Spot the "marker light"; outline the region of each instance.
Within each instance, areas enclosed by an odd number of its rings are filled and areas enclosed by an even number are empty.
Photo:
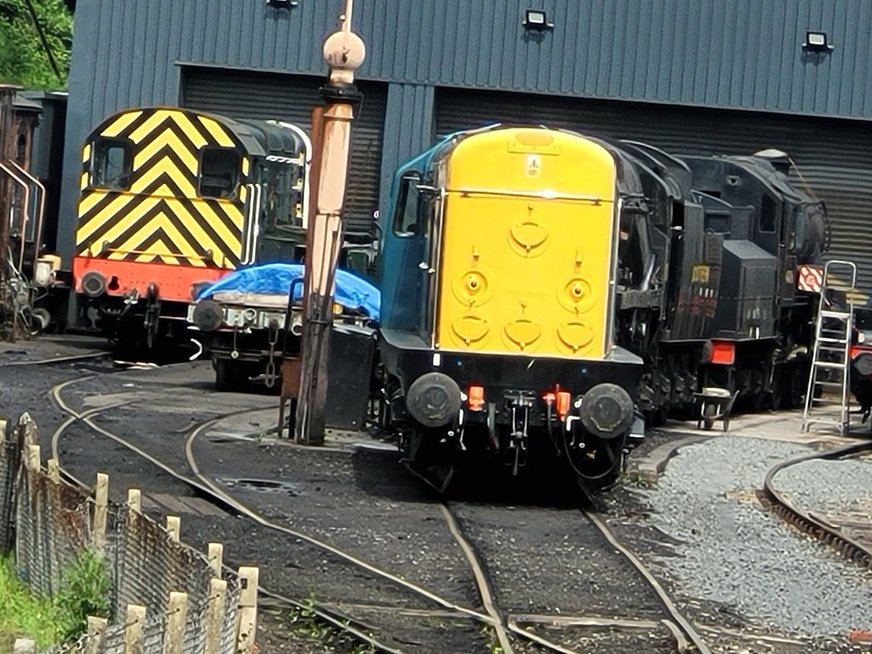
[[[569,412],[571,404],[571,393],[564,391],[559,391],[556,395],[556,411],[561,420],[565,418]]]
[[[717,365],[733,365],[735,361],[735,343],[727,341],[712,341],[712,348],[711,352],[710,363]]]
[[[483,386],[474,385],[469,387],[468,392],[468,406],[471,411],[481,411],[484,407],[485,401],[484,390]]]

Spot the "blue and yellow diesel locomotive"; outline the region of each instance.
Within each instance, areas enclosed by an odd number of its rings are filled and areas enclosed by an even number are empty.
[[[826,225],[824,206],[791,186],[782,155],[746,157],[676,157],[641,143],[609,141],[541,127],[494,127],[449,136],[398,171],[381,252],[382,319],[379,340],[385,423],[397,432],[408,461],[446,483],[457,464],[474,456],[501,458],[516,475],[529,458],[557,457],[590,488],[615,479],[626,453],[644,432],[644,416],[655,419],[692,408],[702,392],[712,387],[754,403],[767,398],[778,407],[801,400],[814,297],[796,290],[796,266],[820,260]]]
[[[457,453],[468,451],[500,453],[516,474],[525,464],[529,453],[541,450],[565,456],[581,477],[604,478],[616,473],[634,424],[642,434],[634,404],[643,361],[615,341],[617,262],[622,199],[618,187],[618,161],[606,145],[571,133],[532,128],[478,130],[447,139],[401,169],[396,179],[395,204],[382,243],[382,317],[379,343],[391,423],[398,429],[409,459],[425,467],[452,466]]]

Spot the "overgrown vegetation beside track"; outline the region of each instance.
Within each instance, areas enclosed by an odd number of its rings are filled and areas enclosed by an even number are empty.
[[[55,598],[39,597],[31,593],[16,575],[14,562],[11,556],[0,558],[0,652],[11,652],[16,637],[33,638],[41,649],[58,643],[77,638],[87,629],[87,615],[108,617],[110,581],[104,561],[87,550],[65,574],[62,589]]]

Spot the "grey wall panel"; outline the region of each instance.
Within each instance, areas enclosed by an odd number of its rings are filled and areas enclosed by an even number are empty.
[[[532,3],[547,12],[555,28],[543,33],[525,31],[520,20],[531,3],[524,0],[382,0],[358,4],[354,25],[367,42],[369,56],[360,73],[365,78],[453,86],[513,90],[581,96],[861,117],[872,117],[872,52],[868,47],[868,26],[872,17],[872,4],[867,0],[553,0]],[[322,72],[321,43],[334,28],[341,4],[338,0],[307,0],[291,11],[272,9],[261,0],[93,0],[77,18],[76,36],[98,52],[98,74],[107,66],[129,74],[114,80],[128,86],[160,84],[160,68],[173,61],[308,73]],[[800,48],[807,28],[826,30],[835,47],[829,54],[809,55]]]
[[[796,164],[794,182],[827,203],[832,227],[832,242],[829,257],[855,261],[859,266],[861,288],[868,292],[872,289],[872,216],[872,157],[872,128],[858,129],[858,123],[851,121],[708,109],[656,106],[642,104],[503,93],[438,89],[436,97],[436,128],[439,135],[499,122],[538,123],[575,130],[593,135],[644,141],[675,154],[711,155],[720,154],[746,155],[762,149],[775,148],[787,152]]]
[[[408,84],[391,84],[388,91],[382,159],[381,164],[381,194],[379,207],[382,212],[386,210],[393,176],[400,162],[404,162],[432,145],[433,137],[433,106],[434,88],[429,86]]]
[[[187,67],[183,69],[181,105],[231,117],[285,120],[296,124],[310,133],[312,107],[322,103],[318,90],[324,80],[314,77],[259,73],[244,70],[201,67]],[[386,90],[384,84],[372,82],[360,82],[359,87],[364,97],[353,122],[345,211],[348,221],[346,228],[349,234],[362,234],[369,230],[373,211],[379,206],[380,170],[382,158],[382,134],[385,121]]]

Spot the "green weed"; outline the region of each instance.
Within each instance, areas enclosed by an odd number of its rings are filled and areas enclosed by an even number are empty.
[[[11,652],[16,637],[27,637],[35,639],[39,648],[45,648],[63,640],[64,624],[64,614],[51,599],[37,597],[31,594],[15,574],[14,565],[9,557],[3,557],[0,561],[0,652]]]
[[[299,608],[292,610],[289,615],[289,623],[291,628],[297,635],[323,642],[333,652],[342,652],[346,654],[374,654],[376,650],[370,643],[361,642],[343,630],[319,617],[315,609],[316,603],[314,595],[310,595]]]
[[[101,558],[86,550],[63,576],[61,591],[54,599],[34,596],[16,576],[13,562],[10,557],[0,558],[0,652],[12,651],[12,645],[16,637],[29,637],[34,639],[40,649],[77,637],[87,629],[87,616],[108,617],[109,611],[108,597],[111,583],[106,565]]]
[[[101,557],[89,550],[85,550],[71,567],[65,571],[60,591],[55,601],[58,608],[63,612],[66,622],[65,638],[73,638],[87,630],[87,616],[109,617],[109,596],[111,589],[111,581],[107,565]]]
[[[624,472],[619,477],[618,482],[626,487],[644,489],[655,487],[656,483],[651,481],[648,477],[638,472]]]

